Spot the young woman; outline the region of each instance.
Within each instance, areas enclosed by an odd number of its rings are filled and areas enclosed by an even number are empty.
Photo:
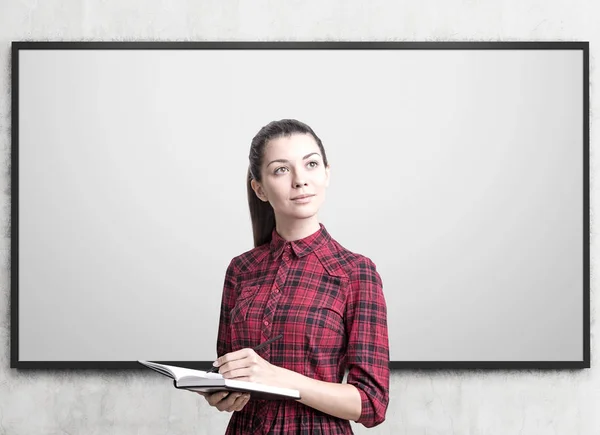
[[[325,198],[330,169],[322,143],[310,127],[300,121],[288,119],[269,123],[258,132],[251,145],[247,185],[255,248],[233,259],[226,272],[222,301],[217,344],[218,359],[214,363],[223,377],[300,390],[301,400],[261,400],[237,393],[202,394],[210,405],[221,411],[233,411],[226,434],[352,434],[350,419],[371,428],[384,420],[389,398],[389,353],[386,306],[380,277],[373,262],[365,256],[351,252],[334,240],[318,219],[317,213]],[[284,336],[257,353],[250,349],[280,333]],[[346,383],[342,382],[347,370]]]

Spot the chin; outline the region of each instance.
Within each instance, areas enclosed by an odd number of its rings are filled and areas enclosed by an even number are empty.
[[[319,209],[314,209],[308,210],[309,209],[300,211],[297,210],[292,212],[287,215],[289,218],[296,219],[306,219],[311,218],[317,214],[318,210]]]

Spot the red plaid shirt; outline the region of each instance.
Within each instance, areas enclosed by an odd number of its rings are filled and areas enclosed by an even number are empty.
[[[341,383],[347,367],[348,371],[347,382],[357,387],[361,397],[362,411],[358,422],[367,427],[375,426],[384,420],[389,398],[389,352],[386,305],[382,290],[382,282],[373,262],[364,256],[350,252],[333,239],[322,224],[317,232],[303,239],[287,242],[274,229],[272,241],[234,258],[227,269],[222,299],[217,345],[218,356],[247,347],[253,347],[280,333],[284,336],[257,353],[272,364],[292,370],[308,377],[328,382]],[[251,398],[242,411],[232,413],[226,434],[352,434],[350,422],[324,413],[293,400],[262,400]]]

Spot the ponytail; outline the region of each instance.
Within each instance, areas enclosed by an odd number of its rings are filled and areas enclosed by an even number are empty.
[[[274,211],[269,202],[265,202],[258,198],[251,185],[252,176],[250,169],[248,169],[247,180],[247,191],[249,208],[252,224],[254,243],[254,247],[257,247],[272,240],[272,232],[275,227],[275,218]]]

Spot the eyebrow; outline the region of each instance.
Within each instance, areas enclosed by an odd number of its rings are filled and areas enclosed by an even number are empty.
[[[285,159],[278,159],[271,161],[267,166],[267,167],[273,163],[279,162],[280,163],[289,163],[289,161]],[[305,160],[313,155],[317,155],[320,156],[320,154],[316,152],[315,152],[308,154],[302,158]]]

